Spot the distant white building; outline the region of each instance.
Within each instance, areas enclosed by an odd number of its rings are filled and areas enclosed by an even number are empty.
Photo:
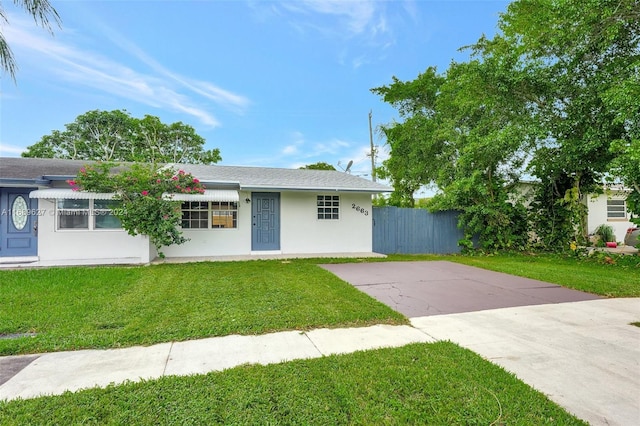
[[[627,230],[636,226],[630,220],[630,215],[627,210],[626,201],[629,190],[620,185],[606,186],[603,194],[591,194],[586,197],[585,203],[588,211],[587,218],[587,232],[592,235],[598,226],[605,224],[610,225],[613,229],[616,237],[616,241],[623,242],[625,238]],[[530,204],[533,198],[536,182],[530,181],[526,181],[521,183],[517,188],[517,195],[512,197],[512,201],[519,200],[526,206]]]
[[[612,185],[606,187],[603,194],[589,196],[587,202],[588,213],[587,222],[588,230],[589,234],[593,234],[596,228],[603,224],[610,225],[613,229],[616,237],[616,241],[623,242],[625,238],[627,230],[636,226],[630,220],[630,215],[627,210],[626,199],[630,191],[619,185]]]

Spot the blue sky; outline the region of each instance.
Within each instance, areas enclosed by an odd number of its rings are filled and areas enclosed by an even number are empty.
[[[88,111],[123,109],[140,118],[147,114],[157,116],[165,123],[181,122],[189,124],[207,141],[207,148],[220,148],[224,165],[295,167],[320,161],[343,167],[353,159],[352,173],[366,177],[370,174],[368,113],[372,110],[374,127],[398,118],[397,113],[369,89],[390,84],[394,75],[402,80],[413,80],[430,65],[444,73],[451,60],[464,60],[468,54],[457,52],[460,47],[474,43],[483,34],[494,35],[499,13],[506,11],[507,1],[356,1],[342,0],[248,1],[180,0],[112,1],[50,0],[62,18],[62,28],[55,29],[53,37],[7,0],[2,2],[10,24],[1,26],[19,65],[16,85],[5,73],[0,80],[0,156],[19,156],[22,150]],[[373,140],[380,149],[378,162],[385,158],[384,140],[376,133]]]

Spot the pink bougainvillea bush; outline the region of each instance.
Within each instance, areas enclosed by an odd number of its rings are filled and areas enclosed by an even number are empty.
[[[205,186],[190,173],[168,167],[160,167],[156,165],[135,163],[122,166],[118,164],[98,162],[81,168],[75,179],[67,181],[73,190],[115,194],[113,199],[122,201],[122,207],[113,211],[114,215],[119,218],[124,229],[131,235],[147,235],[158,252],[160,257],[164,257],[160,247],[176,244],[182,244],[188,240],[181,233],[181,202],[172,200],[172,194],[180,193],[193,194],[204,194]]]

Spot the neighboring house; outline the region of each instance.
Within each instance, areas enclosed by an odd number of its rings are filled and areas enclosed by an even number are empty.
[[[319,254],[372,253],[372,194],[391,192],[392,188],[338,171],[195,165],[175,165],[180,169],[193,174],[207,187],[205,194],[178,194],[175,198],[183,202],[183,234],[191,241],[162,249],[167,258],[273,254],[295,255],[302,254]],[[89,162],[76,160],[18,158],[0,158],[0,262],[38,262],[43,265],[70,264],[148,263],[158,255],[145,236],[129,236],[110,212],[114,205],[109,194],[72,191],[66,181],[75,177],[80,168]]]
[[[603,194],[591,194],[586,197],[585,204],[587,208],[587,231],[590,235],[594,233],[596,228],[603,224],[608,224],[613,228],[617,242],[624,242],[628,228],[634,228],[635,226],[630,220],[630,214],[627,210],[626,202],[626,198],[629,192],[628,190],[619,185],[605,186]],[[536,181],[523,181],[517,187],[517,196],[512,196],[512,201],[517,199],[523,202],[525,206],[529,206],[533,198]]]
[[[626,200],[629,191],[618,185],[606,187],[603,194],[589,196],[587,202],[588,212],[587,225],[589,234],[593,234],[596,228],[603,224],[609,225],[613,228],[617,242],[624,242],[627,230],[636,226],[630,220],[630,213],[627,211]]]

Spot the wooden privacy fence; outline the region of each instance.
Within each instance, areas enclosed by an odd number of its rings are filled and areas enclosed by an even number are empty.
[[[373,222],[373,252],[388,254],[418,254],[422,253],[437,254],[445,254],[460,253],[461,249],[457,242],[464,237],[463,231],[457,228],[458,212],[450,211],[431,213],[423,209],[388,207],[374,207],[372,216]]]

